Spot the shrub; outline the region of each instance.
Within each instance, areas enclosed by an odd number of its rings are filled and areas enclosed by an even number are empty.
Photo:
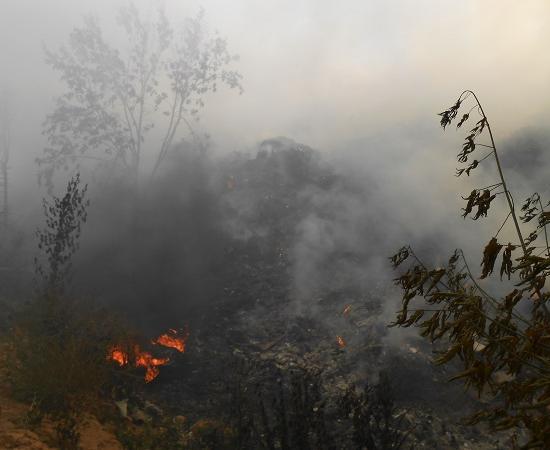
[[[68,301],[58,297],[38,298],[20,310],[8,336],[8,359],[7,374],[14,393],[19,398],[26,401],[34,401],[42,411],[55,414],[61,414],[65,412],[94,406],[97,402],[98,395],[110,380],[111,366],[106,359],[106,350],[111,342],[118,340],[118,335],[123,333],[116,322],[100,311],[93,311],[74,301]]]
[[[35,297],[17,312],[8,335],[7,373],[15,395],[21,399],[32,402],[39,411],[62,416],[68,420],[75,409],[82,410],[97,403],[97,395],[110,379],[110,366],[106,359],[107,349],[111,343],[121,340],[122,328],[110,315],[66,296],[67,279],[70,275],[71,258],[77,249],[82,225],[86,219],[88,202],[85,197],[86,187],[81,188],[78,174],[68,182],[65,194],[61,197],[55,197],[50,201],[44,200],[45,227],[37,232],[39,248],[44,254],[44,260],[36,259],[36,273],[39,288]]]

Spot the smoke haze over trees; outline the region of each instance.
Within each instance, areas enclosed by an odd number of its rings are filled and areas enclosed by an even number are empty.
[[[80,265],[83,274],[93,275],[93,260],[112,253],[124,260],[127,250],[149,256],[149,250],[135,249],[131,239],[145,240],[163,256],[174,239],[202,248],[192,236],[204,232],[204,245],[221,249],[222,234],[245,240],[266,230],[248,228],[252,198],[234,199],[224,191],[235,150],[246,155],[236,167],[256,158],[259,142],[282,135],[322,152],[320,158],[348,184],[300,186],[297,199],[312,208],[292,225],[296,237],[289,251],[299,270],[293,279],[296,297],[309,297],[318,279],[319,255],[350,248],[366,254],[374,279],[384,273],[384,260],[396,241],[416,241],[433,254],[444,230],[467,250],[476,248],[468,223],[459,229],[453,221],[463,180],[451,187],[446,177],[452,163],[438,148],[441,140],[430,116],[453,85],[475,85],[483,95],[503,143],[503,162],[521,175],[517,147],[532,154],[543,184],[546,136],[540,130],[549,105],[545,85],[550,69],[543,55],[546,29],[542,25],[549,12],[545,2],[532,2],[524,8],[510,3],[495,16],[489,3],[444,6],[429,1],[411,5],[394,2],[352,3],[348,12],[320,2],[304,2],[297,11],[286,4],[260,6],[253,2],[195,2],[185,3],[165,1],[166,17],[177,29],[189,17],[199,17],[201,30],[211,37],[218,31],[230,47],[208,47],[221,65],[231,53],[241,56],[233,68],[242,74],[245,93],[238,97],[232,89],[201,93],[206,105],[200,123],[190,122],[207,154],[202,155],[192,134],[185,132],[183,144],[174,136],[151,129],[153,153],[147,162],[152,169],[160,156],[167,154],[161,179],[153,186],[144,185],[140,209],[125,182],[94,178],[85,169],[82,175],[90,185],[90,230],[84,234]],[[129,167],[138,163],[129,147],[139,145],[140,140],[118,122],[122,116],[105,116],[102,122],[110,132],[97,134],[83,125],[87,135],[72,136],[67,154],[42,150],[52,147],[41,133],[43,123],[71,130],[78,115],[60,115],[54,99],[70,91],[58,75],[68,76],[69,62],[93,65],[93,56],[78,63],[69,56],[85,57],[86,35],[108,54],[111,48],[132,49],[125,44],[127,35],[117,23],[117,9],[126,2],[33,2],[29,0],[5,5],[0,43],[5,66],[0,81],[11,97],[10,207],[17,232],[11,242],[16,248],[21,274],[33,254],[32,232],[40,222],[36,175],[94,150],[101,136],[126,141]],[[120,95],[122,59],[113,52],[114,63],[99,69],[97,101],[110,101],[101,87],[104,77],[111,93]],[[140,17],[157,20],[155,3],[143,1],[126,10],[126,25],[139,37]],[[145,89],[151,100],[161,99],[169,85],[159,80],[159,86]],[[218,258],[213,252],[187,249],[191,254],[202,253],[205,273]],[[128,69],[127,89],[140,71],[154,68],[137,62]],[[468,39],[447,36],[446,30],[459,28],[466,27]],[[86,289],[97,296],[108,271]],[[170,268],[151,263],[152,268],[170,279]],[[453,72],[453,79],[438,76],[437,66]],[[99,242],[111,242],[128,247],[123,251],[113,246],[103,249]],[[234,87],[237,72],[221,74]],[[192,209],[179,215],[174,205],[183,203]],[[190,297],[200,298],[191,281],[187,287]],[[158,31],[170,32],[162,18]],[[182,152],[170,154],[170,141]],[[131,101],[140,106],[136,87]],[[150,42],[162,43],[162,33]],[[69,53],[56,53],[64,45]],[[38,157],[46,166],[33,164]],[[108,263],[118,266],[114,255]],[[498,83],[490,74],[499,72]],[[84,13],[93,16],[82,23]],[[176,175],[179,165],[185,176]],[[235,217],[225,217],[232,208]],[[461,64],[467,54],[469,64]],[[72,31],[72,46],[67,46]]]
[[[344,6],[322,0],[264,2],[209,0],[95,0],[21,0],[2,4],[0,18],[0,92],[9,92],[9,103],[0,95],[1,165],[6,159],[5,144],[9,129],[9,161],[0,167],[9,177],[8,220],[0,224],[0,305],[7,305],[0,326],[10,323],[12,313],[36,293],[33,261],[48,226],[51,246],[55,246],[55,210],[44,216],[41,199],[64,198],[67,181],[80,176],[87,203],[77,216],[87,218],[70,250],[71,270],[67,272],[66,295],[119,315],[145,336],[156,336],[165,329],[191,326],[192,363],[165,370],[189,374],[189,387],[167,383],[156,392],[163,398],[185,399],[202,395],[198,408],[207,404],[200,378],[219,376],[219,362],[249,352],[272,358],[277,369],[297,360],[326,367],[327,384],[337,387],[348,373],[355,383],[382,368],[401,367],[401,380],[412,378],[404,370],[430,378],[420,347],[408,331],[386,328],[399,306],[399,294],[392,286],[388,256],[406,242],[436,266],[446,262],[449,247],[460,247],[475,262],[481,259],[480,247],[501,222],[490,215],[478,224],[463,220],[459,211],[471,187],[467,176],[454,178],[453,148],[460,148],[460,136],[441,136],[435,115],[451,93],[468,86],[480,94],[498,139],[501,160],[518,200],[536,191],[548,198],[550,77],[549,40],[550,3],[543,1],[350,1]],[[478,167],[476,175],[489,179],[495,170],[490,165]],[[503,242],[514,235],[505,227],[500,235]]]

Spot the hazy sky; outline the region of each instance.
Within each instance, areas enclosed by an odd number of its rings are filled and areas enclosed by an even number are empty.
[[[550,39],[550,2],[543,0],[508,1],[386,0],[331,1],[327,0],[203,0],[165,0],[165,4],[174,23],[204,7],[208,25],[227,38],[231,51],[240,55],[239,68],[244,77],[244,94],[240,97],[233,91],[219,93],[209,101],[201,124],[213,134],[214,142],[231,150],[253,145],[258,140],[279,135],[286,135],[312,146],[328,150],[339,146],[343,142],[423,124],[436,130],[435,114],[450,104],[464,88],[477,90],[500,139],[527,125],[545,125],[549,105],[550,59],[547,52]],[[41,150],[40,123],[52,104],[52,97],[62,91],[56,76],[43,62],[42,42],[54,49],[65,41],[74,25],[81,25],[81,16],[89,11],[96,14],[107,28],[113,24],[117,7],[127,2],[120,0],[3,0],[0,21],[1,84],[11,91],[15,106],[14,142],[27,157],[14,159],[15,168],[26,167]],[[137,4],[150,9],[162,0],[138,0]]]
[[[368,202],[358,205],[337,196],[330,205],[345,206],[351,229],[375,219],[383,237],[378,244],[397,248],[410,238],[411,244],[431,242],[446,248],[464,247],[477,267],[480,249],[502,221],[504,208],[481,223],[461,219],[462,194],[495,181],[494,163],[488,160],[473,177],[453,178],[456,159],[463,133],[441,132],[436,114],[451,105],[465,88],[478,92],[499,143],[514,142],[513,135],[526,127],[548,127],[550,96],[550,0],[348,0],[164,0],[170,19],[176,24],[204,7],[207,25],[228,39],[230,51],[241,56],[237,66],[243,76],[244,95],[226,89],[208,98],[200,126],[213,136],[214,149],[219,152],[251,149],[262,139],[283,135],[327,152],[369,186]],[[95,13],[108,36],[114,28],[116,12],[127,0],[0,0],[0,88],[9,90],[13,106],[13,155],[11,161],[14,190],[27,191],[28,209],[40,214],[37,204],[42,194],[36,189],[34,160],[44,148],[40,125],[53,106],[53,98],[64,91],[57,74],[44,64],[43,45],[55,49],[66,42],[73,27],[81,25],[84,13]],[[151,12],[163,0],[135,0],[141,10]],[[24,217],[23,203],[14,201],[13,216]],[[385,247],[379,256],[381,269],[385,271],[389,251]],[[546,188],[549,174],[539,169],[538,180]],[[499,238],[514,240],[511,229],[505,227]],[[517,192],[520,201],[532,192]]]

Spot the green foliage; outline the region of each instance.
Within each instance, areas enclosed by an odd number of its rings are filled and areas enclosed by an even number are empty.
[[[236,58],[228,52],[226,41],[218,36],[209,36],[205,31],[202,12],[193,18],[189,18],[181,28],[173,28],[161,7],[152,18],[143,18],[135,6],[131,5],[119,11],[118,24],[128,44],[119,49],[110,44],[105,38],[97,20],[91,16],[86,18],[82,27],[73,29],[68,44],[57,51],[46,50],[46,61],[61,77],[66,86],[66,92],[58,98],[54,111],[46,117],[44,131],[49,145],[37,161],[42,167],[40,175],[51,187],[54,171],[80,165],[81,161],[91,160],[110,168],[118,167],[135,175],[139,172],[144,147],[157,152],[154,172],[168,152],[181,125],[187,126],[192,137],[196,138],[190,121],[197,119],[207,93],[216,91],[220,84],[241,90],[241,75],[228,67]],[[162,135],[159,142],[149,145],[146,138],[154,127],[159,128]]]
[[[500,277],[514,278],[514,285],[510,292],[501,298],[496,298],[482,288],[471,271],[464,255],[460,250],[455,251],[444,268],[428,268],[409,247],[402,248],[391,260],[394,267],[410,263],[403,273],[394,281],[403,290],[402,307],[394,324],[405,327],[418,326],[422,335],[432,341],[446,342],[446,347],[434,361],[439,365],[459,360],[464,369],[451,380],[463,380],[467,386],[493,398],[493,402],[486,408],[470,418],[471,423],[485,419],[495,430],[513,429],[519,437],[521,428],[528,431],[529,437],[524,443],[517,437],[516,442],[524,448],[550,448],[550,314],[547,308],[550,294],[544,285],[550,273],[550,252],[546,231],[548,215],[538,194],[529,197],[521,209],[523,215],[518,219],[512,196],[507,187],[489,123],[474,92],[464,91],[454,105],[440,114],[443,128],[452,123],[466,99],[473,98],[475,103],[463,117],[457,127],[461,128],[475,109],[482,117],[470,131],[457,161],[464,164],[478,147],[489,148],[490,152],[465,169],[457,169],[457,175],[468,174],[486,158],[493,157],[496,163],[501,182],[487,187],[473,190],[469,197],[463,216],[468,216],[474,206],[478,207],[474,220],[487,216],[490,203],[499,194],[504,194],[509,210],[500,228],[490,240],[483,252],[481,279],[489,277],[503,247]],[[510,217],[513,221],[519,242],[504,244],[498,242],[498,235]],[[518,222],[527,223],[538,217],[536,228],[524,239]],[[479,144],[478,139],[486,130],[492,145]],[[546,245],[532,245],[544,230]],[[519,248],[523,254],[512,255]],[[502,192],[490,193],[500,187]],[[418,303],[411,309],[412,301]]]
[[[118,324],[105,313],[90,310],[80,303],[60,299],[59,297],[37,298],[21,310],[15,320],[13,328],[8,336],[8,363],[6,368],[9,382],[16,397],[25,401],[33,402],[40,411],[57,415],[78,407],[79,411],[94,407],[99,395],[109,382],[111,375],[111,367],[106,360],[106,350],[121,332]]]
[[[35,261],[35,268],[37,276],[41,279],[42,290],[48,296],[55,296],[63,293],[66,281],[70,274],[70,261],[72,256],[78,248],[78,243],[81,231],[82,224],[86,222],[89,200],[85,200],[87,186],[80,187],[80,177],[77,173],[68,182],[65,195],[61,197],[53,197],[52,201],[43,200],[43,206],[46,222],[45,227],[37,231],[38,247],[45,255],[47,264],[43,264],[37,257]]]
[[[70,267],[70,260],[77,248],[82,224],[85,220],[88,203],[85,199],[86,187],[81,188],[78,174],[68,182],[66,193],[63,197],[54,197],[51,202],[44,201],[44,211],[46,218],[46,226],[37,232],[39,247],[45,255],[45,264],[36,259],[37,276],[41,279],[43,285],[34,299],[16,311],[12,326],[7,336],[8,344],[6,371],[14,393],[18,398],[32,403],[32,417],[38,418],[45,412],[69,420],[71,412],[77,409],[81,411],[96,404],[98,395],[109,381],[111,368],[105,358],[109,345],[120,340],[123,328],[109,315],[66,296],[64,290]],[[68,445],[75,439],[68,425],[60,431]]]

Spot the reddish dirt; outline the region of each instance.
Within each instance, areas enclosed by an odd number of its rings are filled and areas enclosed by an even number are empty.
[[[27,423],[26,419],[29,406],[15,401],[7,396],[5,392],[0,392],[0,448],[4,449],[39,450],[54,450],[59,447],[56,444],[55,423],[45,417],[39,425],[31,425]],[[93,416],[84,416],[79,423],[80,443],[81,450],[122,450],[122,447],[113,433],[102,425]]]
[[[37,425],[29,424],[28,419],[29,405],[17,401],[12,398],[6,385],[0,385],[0,449],[5,450],[11,449],[30,450],[55,450],[59,448],[56,442],[55,422],[46,417]],[[80,435],[80,449],[85,450],[124,450],[112,431],[108,429],[94,417],[90,415],[83,415],[77,428]],[[0,364],[0,379],[5,378],[2,372]],[[0,362],[2,351],[0,346]]]

